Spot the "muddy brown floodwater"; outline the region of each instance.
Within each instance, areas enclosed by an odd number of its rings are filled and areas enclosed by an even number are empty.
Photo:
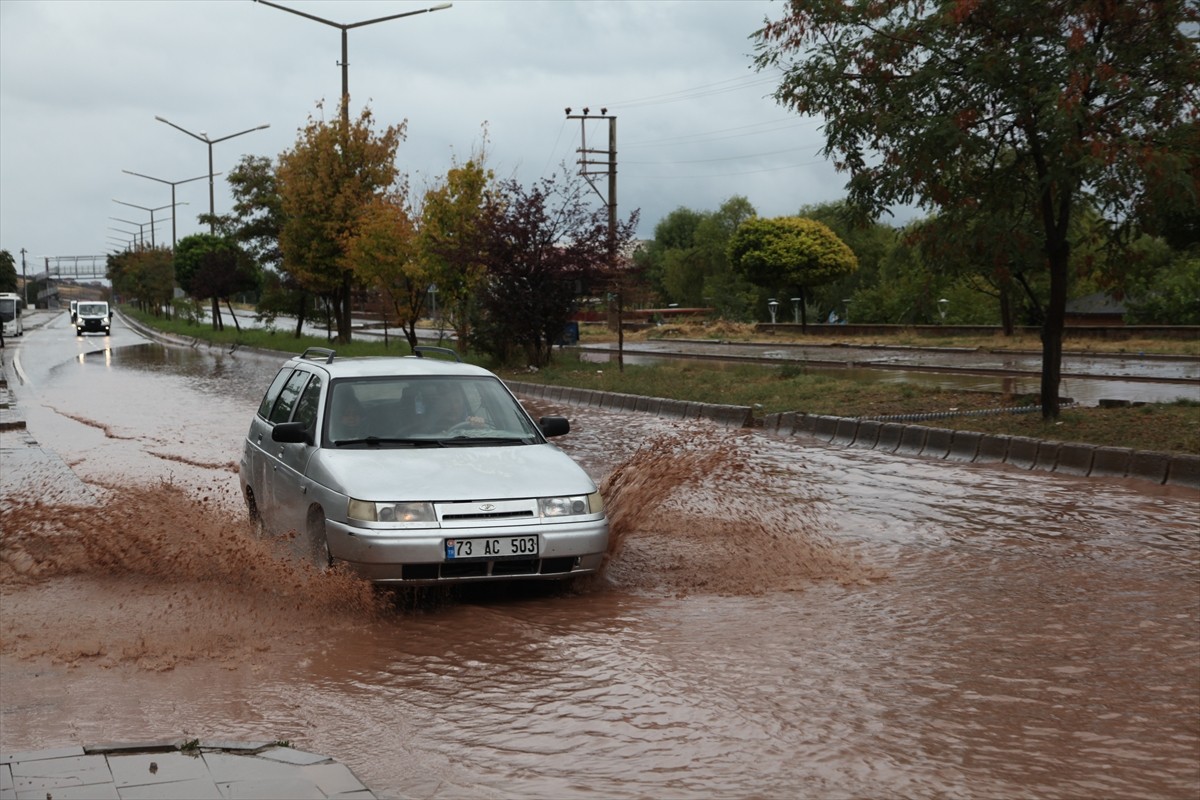
[[[0,565],[0,745],[5,751],[165,737],[282,739],[349,764],[380,796],[426,798],[738,797],[1195,798],[1200,790],[1200,494],[1173,488],[924,460],[630,415],[530,403],[536,414],[565,411],[574,429],[560,444],[604,484],[616,535],[605,576],[562,590],[540,585],[384,595],[345,576],[317,574],[290,557],[289,542],[253,540],[236,497],[237,447],[278,359],[165,349],[131,342],[43,370],[17,391],[32,434],[65,457],[97,493],[95,505],[5,498]]]

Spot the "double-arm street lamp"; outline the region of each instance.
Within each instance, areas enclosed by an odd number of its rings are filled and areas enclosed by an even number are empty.
[[[172,250],[174,250],[176,242],[176,215],[174,207],[180,203],[176,203],[176,193],[175,186],[207,177],[209,176],[203,175],[179,181],[169,181],[162,179],[127,170],[121,170],[127,174],[145,178],[162,183],[169,184],[171,188],[172,226]]]
[[[443,10],[452,7],[452,3],[442,3],[432,7],[348,24],[338,23],[304,12],[264,0],[256,0],[262,4],[303,17],[341,30],[341,37],[342,105],[342,121],[348,126],[349,115],[348,108],[349,91],[348,86],[348,30],[390,20]]]
[[[138,242],[140,246],[144,246],[144,229],[146,225],[150,225],[152,223],[142,223],[121,218],[110,217],[111,220],[118,221],[139,227],[137,232],[109,226],[109,229],[133,236],[133,240]]]
[[[269,128],[269,124],[265,124],[214,139],[209,137],[206,132],[202,131],[198,134],[188,130],[160,116],[155,116],[155,119],[177,129],[194,138],[207,144],[208,150],[210,210],[210,233],[215,233],[215,217],[213,157],[212,146],[217,143],[252,132]]]
[[[142,206],[115,199],[112,200],[117,203],[149,212],[150,216],[151,236],[151,246],[155,247],[154,230],[154,212],[167,208],[172,208],[172,205],[166,205],[156,208],[142,207]],[[174,217],[174,210],[172,214],[172,220]]]

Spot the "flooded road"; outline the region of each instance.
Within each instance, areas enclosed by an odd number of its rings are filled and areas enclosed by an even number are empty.
[[[559,441],[605,488],[617,542],[604,578],[560,591],[545,586],[478,589],[388,597],[286,559],[287,544],[252,540],[245,525],[233,470],[250,417],[281,358],[160,348],[117,328],[106,350],[100,337],[77,341],[67,326],[29,333],[19,352],[29,383],[12,387],[33,434],[95,488],[100,506],[6,503],[0,569],[0,746],[7,751],[83,743],[181,737],[289,740],[299,748],[336,757],[385,797],[762,797],[1195,798],[1200,787],[1200,494],[1192,490],[916,459],[596,410],[529,404],[537,414],[564,411],[574,431]]]

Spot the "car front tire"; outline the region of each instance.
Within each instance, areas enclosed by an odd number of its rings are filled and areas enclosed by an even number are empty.
[[[310,510],[308,517],[308,536],[309,556],[313,563],[320,572],[331,570],[335,563],[329,548],[324,514],[318,507]]]

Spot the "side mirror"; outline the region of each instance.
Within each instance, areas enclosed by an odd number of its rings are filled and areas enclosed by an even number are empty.
[[[570,432],[570,423],[565,417],[557,416],[547,416],[539,419],[538,424],[544,436],[549,437],[564,435]]]
[[[312,444],[308,424],[301,422],[287,422],[276,424],[273,429],[271,436],[273,441],[284,443],[297,443]]]

